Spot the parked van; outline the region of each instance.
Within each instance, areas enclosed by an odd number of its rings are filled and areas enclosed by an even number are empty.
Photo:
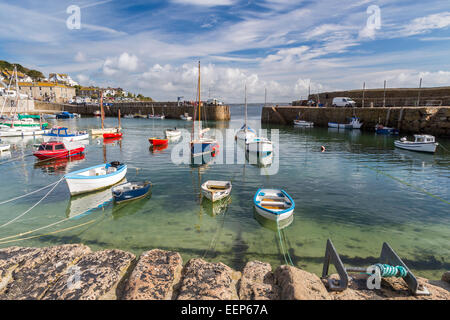
[[[333,97],[332,106],[335,107],[356,107],[356,102],[351,99],[352,98],[344,97],[335,97],[334,99]]]

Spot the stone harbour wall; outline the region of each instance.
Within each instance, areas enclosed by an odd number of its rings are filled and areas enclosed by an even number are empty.
[[[262,111],[261,122],[268,124],[274,124],[293,125],[293,120],[299,117],[303,120],[314,122],[314,125],[320,127],[327,127],[329,122],[348,123],[348,118],[352,117],[354,112],[363,124],[362,130],[374,131],[375,124],[381,123],[386,126],[398,128],[401,133],[407,133],[411,134],[422,133],[430,134],[435,136],[450,137],[450,107],[415,107],[369,108],[354,108],[332,107],[328,108],[308,107],[284,106],[276,107],[264,107]]]
[[[179,253],[156,249],[145,252],[138,258],[131,253],[119,250],[106,250],[94,252],[87,246],[80,244],[70,244],[51,247],[39,248],[12,247],[0,249],[0,300],[162,300],[362,300],[383,299],[394,300],[403,299],[450,300],[450,272],[446,272],[439,281],[432,281],[418,277],[420,284],[425,285],[430,292],[430,296],[411,296],[403,280],[396,278],[383,279],[379,290],[368,290],[361,283],[363,275],[352,277],[349,288],[343,292],[331,292],[327,290],[326,281],[311,273],[291,266],[283,265],[273,271],[270,264],[258,261],[248,261],[242,271],[235,270],[222,263],[213,263],[197,258],[191,259],[184,265]]]
[[[153,110],[155,114],[163,114],[170,119],[179,119],[182,114],[187,113],[191,116],[193,116],[194,110],[194,106],[182,105],[178,106],[176,102],[129,102],[125,103],[114,103],[113,106],[104,106],[105,116],[117,117],[119,108],[122,116],[129,114],[133,115],[138,114],[145,115],[152,114]],[[91,105],[80,105],[60,104],[40,102],[36,101],[35,104],[35,112],[54,112],[67,111],[73,113],[78,113],[85,116],[93,116],[95,111],[101,110],[99,106]],[[226,121],[230,120],[230,111],[229,106],[224,105],[212,106],[206,106],[202,106],[202,120],[205,116],[203,110],[206,114],[206,120]]]

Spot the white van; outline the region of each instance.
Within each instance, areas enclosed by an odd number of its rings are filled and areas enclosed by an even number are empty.
[[[332,106],[335,107],[356,107],[356,102],[351,99],[352,98],[344,97],[335,97],[334,99],[333,97]]]

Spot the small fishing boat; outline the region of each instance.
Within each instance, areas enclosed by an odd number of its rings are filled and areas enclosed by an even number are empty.
[[[349,123],[347,124],[342,124],[334,122],[330,122],[328,123],[328,127],[332,128],[347,129],[360,129],[363,124],[363,123],[360,122],[358,117],[352,117]]]
[[[254,197],[254,205],[257,213],[268,219],[278,221],[286,219],[290,217],[294,213],[295,204],[293,200],[284,190],[278,189],[259,189],[256,193]]]
[[[65,158],[82,153],[86,150],[84,145],[78,145],[66,144],[62,142],[56,141],[51,141],[49,142],[45,142],[40,145],[37,151],[32,154],[38,158],[38,159],[43,160],[62,158]]]
[[[114,200],[117,203],[133,200],[139,199],[147,195],[149,192],[152,184],[148,181],[143,182],[127,182],[116,186],[111,189]]]
[[[89,133],[86,131],[79,131],[73,132],[73,133],[68,131],[68,128],[64,127],[53,127],[49,133],[44,134],[44,140],[50,141],[48,140],[54,140],[59,139],[65,141],[79,141],[89,139]]]
[[[103,136],[104,139],[108,139],[119,138],[123,136],[122,132],[114,132],[116,133],[112,132],[114,133],[104,133]]]
[[[126,114],[128,115],[124,115],[124,118],[134,118],[134,115],[130,114]]]
[[[190,117],[188,113],[184,113],[183,115],[180,115],[180,119],[187,121],[191,121],[192,119],[191,115]]]
[[[152,105],[152,114],[149,114],[148,117],[150,119],[165,119],[165,115],[163,113],[162,115],[156,114],[154,112],[154,108]]]
[[[168,144],[168,139],[157,138],[153,137],[148,139],[150,143],[154,146],[157,146],[164,145]]]
[[[377,134],[384,134],[393,135],[397,135],[399,134],[399,130],[391,127],[386,127],[381,124],[377,124],[375,127],[375,130]]]
[[[201,191],[202,193],[205,197],[213,202],[217,201],[229,196],[231,192],[232,186],[231,182],[229,181],[216,181],[211,180],[207,181],[201,185]]]
[[[127,165],[116,161],[110,163],[98,165],[66,174],[64,177],[69,188],[71,195],[75,195],[94,191],[103,189],[115,184],[122,180],[125,176],[127,172]]]
[[[299,127],[312,128],[314,125],[314,123],[312,122],[301,120],[294,120],[293,123],[294,121],[294,126]]]
[[[421,135],[417,134],[414,135],[415,141],[408,141],[405,136],[399,140],[394,141],[395,147],[408,150],[422,152],[434,153],[438,145],[435,141],[435,137],[430,135]]]
[[[96,117],[100,117],[101,115],[101,111],[99,110],[95,110],[97,111],[94,111],[93,115]]]
[[[245,104],[244,111],[245,109],[244,118],[244,122],[243,126],[239,129],[235,136],[235,140],[240,139],[238,140],[242,140],[246,142],[252,140],[257,137],[256,131],[249,126],[248,127],[247,120],[247,90],[245,85]]]
[[[250,152],[265,153],[269,153],[273,152],[273,146],[272,142],[268,139],[264,137],[256,137],[247,142],[247,151]]]
[[[64,111],[58,114],[56,114],[56,119],[72,119],[76,117],[74,114],[66,111]]]
[[[56,119],[56,114],[44,114],[41,116],[45,119]]]
[[[165,136],[168,138],[173,138],[180,137],[181,135],[181,131],[175,128],[173,129],[166,129],[165,132]]]

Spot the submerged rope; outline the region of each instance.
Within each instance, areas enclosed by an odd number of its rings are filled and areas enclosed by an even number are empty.
[[[279,223],[277,219],[276,223],[277,225],[277,230],[280,244],[280,248],[282,252],[286,265],[289,265],[287,258],[286,260],[286,255],[288,256],[290,264],[293,266],[294,266],[292,260],[288,251],[284,249],[282,238],[280,231]]]
[[[64,177],[63,177],[53,186],[51,190],[50,190],[45,194],[43,198],[42,198],[36,203],[24,212],[18,216],[0,226],[0,228],[2,228],[12,223],[20,218],[29,212],[33,209],[45,199],[56,187],[63,179],[64,181]]]
[[[17,200],[28,196],[43,190],[48,188],[60,182],[61,181],[56,181],[56,182],[31,192],[11,199],[0,202],[0,206],[1,205]]]
[[[385,176],[394,180],[400,183],[413,188],[416,190],[426,194],[442,202],[450,205],[450,202],[444,199],[429,192],[424,189],[417,187],[411,184],[384,172],[380,170],[376,169],[366,165],[360,165],[374,171]]]

